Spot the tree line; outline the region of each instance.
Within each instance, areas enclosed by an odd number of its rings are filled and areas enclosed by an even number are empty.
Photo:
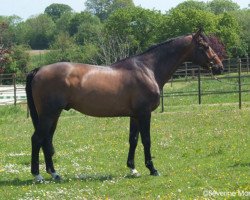
[[[25,72],[31,68],[38,67],[36,62],[31,62],[33,58],[29,55],[27,50],[45,49],[50,51],[44,55],[43,62],[38,64],[42,65],[62,61],[66,61],[86,63],[107,65],[125,57],[142,52],[152,45],[174,37],[191,33],[202,27],[207,35],[217,36],[225,44],[226,50],[228,56],[244,56],[249,53],[250,41],[250,8],[240,9],[239,5],[231,0],[212,0],[207,2],[203,2],[192,0],[187,0],[164,13],[157,10],[145,9],[141,7],[135,6],[133,0],[86,0],[85,5],[86,9],[80,13],[74,12],[72,8],[65,4],[50,4],[44,11],[44,13],[31,17],[26,20],[22,20],[19,16],[0,16],[0,71],[6,73],[21,72]]]

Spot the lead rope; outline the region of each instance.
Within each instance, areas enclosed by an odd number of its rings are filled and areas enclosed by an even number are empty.
[[[211,68],[210,69],[210,74],[211,78],[212,78],[217,81],[223,84],[231,85],[235,86],[239,86],[239,85],[239,83],[233,83],[225,81],[220,80],[219,78],[214,75],[213,74]],[[241,83],[240,85],[242,86],[246,85],[250,85],[250,84],[243,84]]]
[[[210,74],[211,78],[223,84],[231,85],[236,86],[240,85],[237,83],[225,82],[221,80],[214,75],[213,76],[212,70],[210,70]]]

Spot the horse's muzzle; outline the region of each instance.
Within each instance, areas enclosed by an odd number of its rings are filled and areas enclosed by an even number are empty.
[[[224,69],[223,65],[218,65],[216,64],[212,66],[212,74],[214,75],[218,75],[223,74],[221,73],[225,70]]]

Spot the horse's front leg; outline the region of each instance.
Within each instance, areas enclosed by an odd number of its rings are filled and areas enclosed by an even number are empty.
[[[135,168],[134,160],[135,156],[135,152],[137,145],[138,141],[139,131],[138,120],[134,118],[131,117],[130,120],[130,126],[129,143],[130,145],[129,150],[127,162],[127,166],[129,167],[131,171],[131,175],[134,176],[141,176]]]
[[[146,167],[150,170],[150,175],[157,176],[159,175],[158,171],[155,169],[152,161],[151,152],[150,148],[151,148],[150,130],[151,113],[142,115],[138,118],[139,126],[139,130],[141,134],[142,142],[144,147],[145,163]]]

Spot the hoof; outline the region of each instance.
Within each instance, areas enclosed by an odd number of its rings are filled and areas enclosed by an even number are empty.
[[[142,175],[135,169],[131,169],[131,176],[134,177],[140,177]]]
[[[52,178],[56,181],[61,181],[63,179],[58,175],[56,175],[56,176]]]
[[[62,180],[60,176],[55,172],[56,173],[51,173],[51,177],[52,175],[53,180],[57,181],[61,181]]]
[[[58,181],[62,180],[61,179],[61,177],[54,171],[55,172],[51,172],[50,168],[48,171],[47,169],[47,173],[51,175],[53,180]]]
[[[150,173],[150,175],[155,176],[160,176],[159,172],[156,170],[154,170],[154,171]]]
[[[35,183],[44,183],[45,181],[43,177],[39,174],[34,176],[35,177],[34,180]]]

